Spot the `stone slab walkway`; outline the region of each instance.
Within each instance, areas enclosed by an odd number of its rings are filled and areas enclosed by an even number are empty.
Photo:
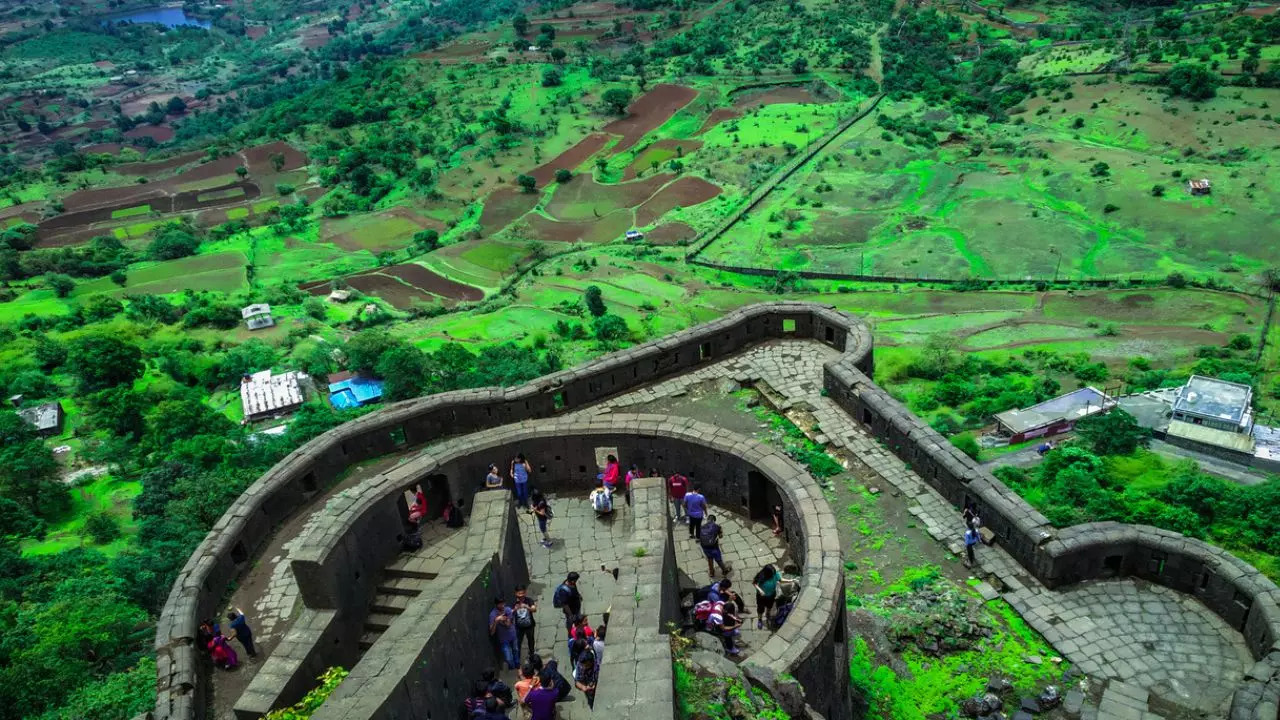
[[[1180,706],[1218,711],[1252,662],[1242,637],[1196,600],[1164,588],[1129,579],[1086,583],[1059,592],[1046,589],[998,546],[980,551],[978,574],[999,580],[1004,598],[1069,660],[1096,678],[1129,683]],[[823,364],[839,355],[823,344],[805,340],[779,340],[758,346],[739,355],[615,399],[584,413],[626,408],[680,395],[696,385],[728,378],[741,384],[756,383],[783,411],[811,416],[818,429],[815,439],[872,475],[867,479],[890,486],[914,503],[911,512],[933,538],[959,556],[964,525],[959,513],[900,460],[866,432],[841,407],[822,395]]]

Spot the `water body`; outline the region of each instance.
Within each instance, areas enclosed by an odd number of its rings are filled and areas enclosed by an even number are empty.
[[[170,28],[181,26],[196,26],[207,29],[211,27],[211,22],[187,15],[181,7],[157,7],[109,16],[101,21],[103,25],[112,22],[157,23]]]

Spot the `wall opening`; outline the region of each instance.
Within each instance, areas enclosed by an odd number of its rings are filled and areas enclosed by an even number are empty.
[[[232,561],[237,565],[244,563],[249,559],[249,554],[243,542],[237,542],[232,548],[230,553]]]
[[[873,417],[869,409],[862,409],[862,422],[866,425],[871,426]]]
[[[828,326],[825,329],[824,337],[826,342],[831,343],[835,343],[835,331],[833,327]]]
[[[1108,574],[1118,574],[1122,568],[1123,556],[1119,555],[1110,555],[1105,558],[1103,565],[1104,571]]]
[[[558,411],[564,409],[567,405],[567,399],[564,392],[560,392],[553,395],[553,409]]]
[[[304,493],[311,493],[316,491],[318,486],[316,477],[314,472],[310,472],[304,475],[301,481],[302,487]]]
[[[447,476],[443,474],[435,474],[429,476],[421,483],[426,500],[427,507],[426,512],[428,518],[441,517],[444,508],[448,503],[452,499]]]
[[[711,344],[710,342],[705,342],[699,345],[699,360],[704,361],[710,359],[712,355]]]
[[[1162,555],[1154,555],[1150,560],[1148,566],[1148,572],[1157,575],[1162,575],[1164,571],[1166,560],[1166,556]]]
[[[772,507],[775,503],[780,504],[777,490],[764,474],[753,470],[748,472],[747,495],[743,500],[743,504],[747,509],[749,517],[754,520],[770,520]]]
[[[782,319],[782,331],[785,333],[792,333],[796,332],[797,324],[795,319]]]
[[[407,445],[406,435],[403,427],[396,427],[390,431],[390,435],[393,445],[398,448]]]
[[[1213,573],[1206,571],[1201,576],[1198,585],[1197,589],[1201,591],[1206,590],[1210,581],[1213,576]]]

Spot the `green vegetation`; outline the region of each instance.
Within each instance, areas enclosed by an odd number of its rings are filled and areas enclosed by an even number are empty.
[[[345,668],[335,667],[329,669],[318,678],[320,684],[305,695],[302,700],[290,707],[276,710],[268,713],[263,720],[306,720],[314,714],[349,673]]]

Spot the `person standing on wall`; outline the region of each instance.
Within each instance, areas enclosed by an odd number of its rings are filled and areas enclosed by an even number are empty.
[[[510,475],[512,479],[517,507],[524,509],[528,507],[530,499],[529,490],[529,479],[532,469],[525,456],[519,452],[511,464]]]
[[[686,477],[676,472],[668,479],[667,484],[669,496],[675,513],[674,521],[677,522],[687,521],[684,511],[684,499],[688,490],[688,481]]]
[[[632,482],[642,476],[637,464],[633,463],[624,478],[624,495],[626,503],[629,508],[632,504],[632,497],[631,493],[632,487]]]
[[[756,591],[757,623],[757,629],[763,629],[776,603],[777,598],[778,584],[781,578],[779,573],[773,565],[767,563],[756,575],[753,580],[753,585]]]
[[[569,572],[565,579],[556,589],[553,595],[553,606],[563,611],[566,631],[573,627],[574,622],[581,612],[582,598],[577,586],[580,575],[576,572]]]
[[[707,511],[707,502],[705,497],[695,488],[691,486],[689,491],[684,497],[684,504],[689,522],[689,538],[699,538],[702,523]]]
[[[530,657],[536,652],[535,641],[536,620],[535,615],[537,609],[536,600],[528,595],[525,586],[520,585],[515,588],[515,595],[512,607],[512,614],[517,634],[516,647],[518,658],[521,649],[527,639]]]
[[[489,615],[489,632],[507,665],[508,669],[514,670],[519,667],[518,658],[517,635],[511,610],[506,607],[504,599],[499,596],[494,599],[494,608]]]
[[[256,658],[257,654],[253,638],[253,633],[242,610],[237,607],[231,612],[227,614],[227,618],[230,622],[229,627],[234,632],[234,636],[244,647],[249,657]]]
[[[539,489],[533,489],[531,496],[532,509],[530,512],[535,515],[542,538],[541,545],[546,548],[552,547],[552,543],[548,533],[548,525],[553,513],[549,503]]]
[[[714,514],[706,517],[706,524],[700,527],[698,539],[699,543],[708,563],[709,574],[711,578],[715,578],[715,565],[719,566],[723,574],[727,577],[731,571],[724,563],[721,550],[719,545],[723,532],[722,528],[716,523]]]
[[[970,526],[965,532],[963,536],[967,560],[967,566],[971,567],[976,564],[975,548],[981,541],[981,536],[978,530]]]
[[[619,477],[619,464],[617,458],[612,454],[608,454],[606,460],[606,464],[604,469],[599,478],[602,482],[604,487],[611,495],[615,492]]]
[[[485,479],[485,485],[486,489],[497,489],[502,487],[503,481],[496,464],[489,464],[488,473]]]

